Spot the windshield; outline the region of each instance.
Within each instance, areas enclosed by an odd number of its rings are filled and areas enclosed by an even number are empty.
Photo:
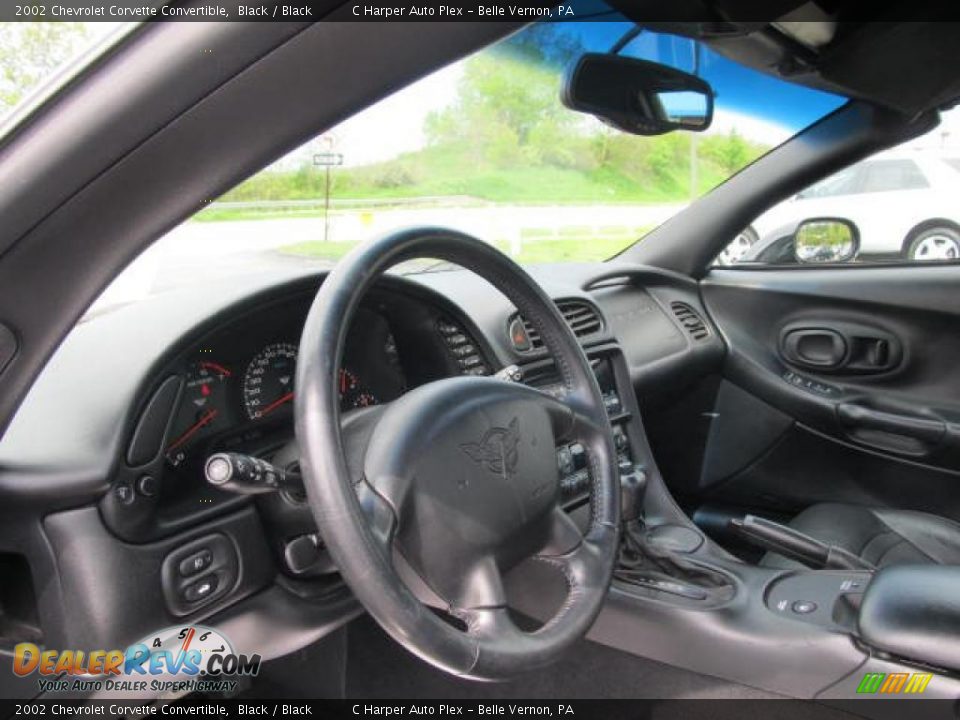
[[[56,86],[58,78],[63,78],[82,68],[98,48],[132,28],[132,24],[108,22],[1,22],[0,27],[0,106],[0,127],[10,127],[16,114],[23,112],[51,86]]]
[[[700,74],[716,91],[714,122],[706,133],[679,132],[653,137],[629,136],[563,106],[559,94],[563,72],[583,51],[606,51],[635,26],[628,22],[539,23],[401,90],[315,138],[225,194],[153,246],[118,279],[97,306],[208,279],[211,266],[219,272],[259,272],[272,267],[329,267],[357,243],[397,228],[418,225],[450,226],[487,240],[523,264],[603,260],[613,256],[764,153],[845,102],[843,98],[792,85],[735,64],[687,39],[645,31],[630,41],[620,52]],[[419,262],[400,268],[404,272],[446,269],[437,263]]]

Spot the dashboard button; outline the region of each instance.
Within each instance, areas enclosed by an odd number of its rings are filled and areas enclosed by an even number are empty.
[[[133,503],[135,499],[135,493],[132,484],[128,482],[120,482],[114,486],[114,495],[119,503],[123,505],[129,505]]]
[[[184,577],[192,576],[206,569],[211,565],[213,557],[211,551],[205,548],[194,553],[183,559],[178,566],[179,574]]]
[[[791,608],[794,613],[801,614],[809,614],[817,610],[817,603],[807,600],[798,600],[792,604]]]
[[[218,584],[218,580],[216,576],[211,574],[186,587],[183,592],[183,599],[190,603],[196,603],[206,599],[216,591]]]
[[[159,491],[159,484],[156,478],[150,475],[142,475],[137,482],[137,490],[139,494],[145,497],[155,497]]]

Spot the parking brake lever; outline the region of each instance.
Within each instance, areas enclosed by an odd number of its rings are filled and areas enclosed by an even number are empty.
[[[730,519],[729,524],[730,528],[743,538],[756,545],[801,563],[813,569],[839,569],[875,572],[875,566],[843,548],[826,544],[794,529],[778,523],[747,514],[743,519]]]

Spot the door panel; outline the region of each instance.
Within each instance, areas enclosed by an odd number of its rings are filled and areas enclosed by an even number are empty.
[[[766,270],[714,270],[702,283],[704,303],[728,343],[729,353],[724,369],[725,381],[791,421],[776,440],[748,458],[739,456],[736,469],[730,470],[729,451],[721,445],[742,434],[754,435],[758,411],[746,413],[724,409],[724,391],[720,390],[701,477],[703,494],[739,504],[747,502],[793,511],[814,502],[831,500],[926,510],[960,518],[960,292],[960,266],[912,266]],[[711,456],[726,458],[719,476],[709,465]]]

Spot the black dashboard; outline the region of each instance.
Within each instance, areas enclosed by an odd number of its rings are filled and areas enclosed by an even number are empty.
[[[334,566],[304,575],[291,571],[291,545],[305,537],[319,545],[311,513],[302,498],[259,498],[222,492],[204,481],[202,467],[210,453],[230,450],[288,465],[298,458],[292,420],[293,375],[303,323],[323,276],[285,271],[243,286],[228,280],[147,299],[80,322],[50,361],[0,444],[0,494],[42,509],[42,515],[24,515],[20,541],[35,559],[32,571],[47,595],[39,599],[45,634],[62,646],[107,646],[175,617],[235,619],[246,629],[245,613],[271,613],[282,607],[293,636],[277,635],[276,643],[300,641],[327,621],[357,609],[342,592],[319,609],[314,600],[338,586]],[[462,374],[489,375],[512,363],[522,368],[524,382],[551,393],[557,378],[548,352],[510,302],[484,281],[465,271],[383,277],[365,298],[350,329],[337,380],[343,419],[363,415],[426,382]],[[703,310],[695,284],[685,277],[624,263],[544,267],[532,274],[557,303],[596,368],[619,452],[650,458],[636,398],[646,401],[717,369],[725,353],[723,340]],[[590,507],[582,447],[558,447],[560,485],[580,507]],[[201,601],[183,601],[198,581],[179,570],[198,554],[210,558],[204,577],[214,578],[212,593]],[[88,594],[89,588],[108,585],[120,588],[95,608],[72,604],[66,611],[58,598]],[[83,553],[73,539],[83,536]]]

